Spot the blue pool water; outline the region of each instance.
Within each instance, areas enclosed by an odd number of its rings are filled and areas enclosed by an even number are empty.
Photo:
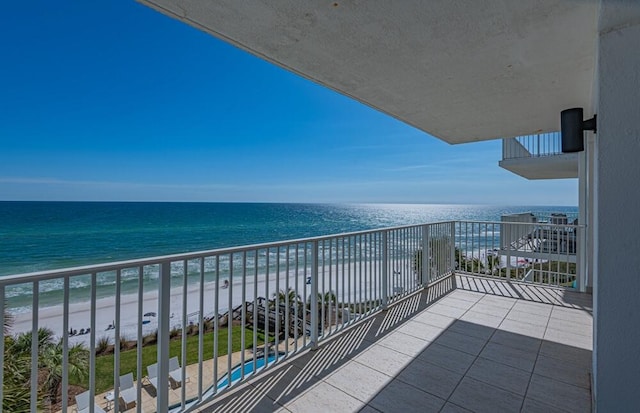
[[[243,370],[245,378],[250,375],[254,373],[254,359],[246,362],[242,365],[240,365],[234,368],[231,373],[231,385],[241,379]],[[217,386],[218,390],[224,389],[229,386],[229,376],[225,374],[225,377],[218,381]],[[256,359],[256,372],[261,370],[265,365],[265,360],[264,356]],[[275,354],[269,356],[267,360],[269,364],[276,360],[277,356]]]

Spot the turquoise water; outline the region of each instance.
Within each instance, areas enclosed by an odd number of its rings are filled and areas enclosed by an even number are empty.
[[[0,276],[107,262],[194,251],[395,226],[450,220],[499,220],[502,214],[528,211],[577,213],[577,208],[556,206],[520,207],[468,205],[400,205],[396,204],[338,205],[298,204],[218,203],[129,203],[107,202],[0,202]]]
[[[231,373],[231,384],[233,384],[242,378],[242,374],[244,370],[244,376],[246,377],[254,373],[254,360],[250,360],[241,365],[234,368]],[[217,384],[217,389],[221,390],[229,386],[229,377],[225,375],[225,377],[219,380]],[[260,371],[265,365],[265,357],[260,357],[256,359],[256,371]],[[274,353],[273,355],[269,355],[268,360],[269,364],[273,363],[276,359],[276,355]]]
[[[578,208],[553,206],[537,207],[511,207],[468,205],[399,205],[395,204],[343,205],[230,203],[141,203],[93,202],[0,202],[0,276],[140,258],[340,233],[395,226],[454,220],[473,220],[498,221],[503,214],[529,211],[537,213],[563,212],[574,215]],[[33,291],[31,283],[8,287],[5,291],[8,306],[17,311],[28,311]],[[62,298],[63,280],[58,279],[39,283],[39,305],[47,306],[59,304]],[[75,276],[70,281],[72,302],[85,301],[90,297],[90,276]],[[97,274],[97,298],[113,296],[116,276],[112,273]],[[137,269],[123,270],[121,287],[124,294],[137,291],[138,279]],[[158,266],[144,267],[143,277],[146,292],[157,288]],[[205,262],[207,281],[213,278],[213,262]],[[198,270],[189,270],[189,278],[195,282],[198,278]],[[221,261],[220,276],[225,277],[224,265],[229,264]],[[177,268],[175,280],[179,285],[181,271]]]

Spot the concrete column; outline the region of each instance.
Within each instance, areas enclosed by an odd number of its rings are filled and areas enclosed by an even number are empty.
[[[586,176],[586,219],[584,222],[586,225],[586,232],[585,236],[586,240],[585,267],[586,273],[586,288],[587,292],[592,292],[594,283],[593,279],[594,267],[594,256],[596,252],[594,246],[595,208],[596,201],[595,192],[595,135],[592,133],[587,133],[586,144],[586,155],[587,159]]]
[[[579,153],[578,164],[578,206],[579,208],[578,221],[580,225],[585,225],[587,221],[588,211],[588,192],[587,171],[588,165],[587,161],[588,157],[588,146],[585,144],[585,151]],[[589,270],[586,264],[586,256],[587,248],[586,241],[587,237],[586,228],[578,231],[576,240],[577,244],[577,251],[578,256],[577,267],[577,286],[580,292],[585,292],[588,284]]]
[[[599,21],[598,61],[595,92],[597,97],[598,131],[596,139],[596,265],[594,292],[594,388],[595,410],[599,412],[640,411],[640,208],[640,78],[640,3],[636,0],[602,0]]]

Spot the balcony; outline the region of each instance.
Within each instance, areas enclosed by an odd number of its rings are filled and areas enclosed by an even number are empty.
[[[592,317],[590,296],[556,289],[471,276],[457,276],[421,292],[353,327],[323,344],[317,351],[307,352],[240,388],[235,392],[202,408],[201,412],[242,412],[247,411],[316,412],[339,411],[386,412],[407,411],[436,412],[591,412],[590,380],[592,345]]]
[[[529,135],[503,139],[502,144],[502,159],[499,163],[499,166],[527,179],[561,179],[578,177],[578,153],[563,154],[561,150],[561,136],[559,132]]]
[[[349,411],[367,407],[384,411],[404,403],[418,403],[428,410],[459,407],[478,412],[497,405],[504,411],[543,409],[548,402],[587,412],[590,404],[591,296],[578,293],[584,282],[578,266],[580,252],[566,242],[583,227],[566,223],[455,221],[359,232],[5,277],[0,279],[0,304],[15,314],[10,332],[2,332],[2,358],[12,357],[11,344],[4,336],[22,333],[30,343],[26,350],[31,361],[21,373],[29,390],[25,402],[30,410],[61,411],[82,410],[84,397],[89,401],[86,411],[244,411],[261,409],[291,411]],[[40,379],[47,371],[39,335],[41,326],[51,328],[59,341],[60,385],[46,393]],[[88,360],[85,379],[75,378],[68,364],[75,344],[85,346]],[[17,379],[3,364],[0,381]]]

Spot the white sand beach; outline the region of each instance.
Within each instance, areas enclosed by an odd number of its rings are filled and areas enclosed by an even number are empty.
[[[116,320],[116,301],[114,297],[96,299],[95,339],[109,337],[113,343],[116,329],[107,329],[112,323],[120,324],[120,336],[130,340],[136,340],[138,333],[138,324],[144,320],[142,331],[143,335],[155,332],[158,326],[158,317],[142,315],[150,312],[158,313],[158,295],[157,290],[143,294],[142,314],[138,313],[138,294],[121,295],[120,304],[120,319]],[[327,266],[319,281],[319,292],[335,292],[338,302],[357,302],[370,299],[377,295],[374,290],[380,290],[380,274],[375,275],[369,271],[360,278],[358,269],[353,266],[350,271],[345,270],[349,275],[343,277],[341,268],[333,270],[330,275]],[[171,316],[170,323],[171,328],[179,328],[190,323],[197,323],[200,309],[200,283],[188,284],[186,304],[186,317],[183,317],[183,287],[171,289],[170,312]],[[278,277],[274,274],[270,275],[267,289],[266,276],[259,276],[256,284],[253,276],[247,276],[244,292],[244,301],[252,301],[257,297],[265,297],[272,298],[277,290],[287,290],[287,272],[281,272]],[[235,307],[243,302],[242,278],[234,278],[231,286],[223,288],[224,279],[220,279],[218,314],[223,315],[230,306]],[[38,326],[50,328],[58,338],[62,336],[64,327],[63,305],[38,308]],[[69,328],[79,331],[91,326],[90,302],[79,302],[69,304]],[[216,308],[216,282],[204,283],[203,313],[205,317],[214,317]],[[296,275],[294,271],[289,271],[288,286],[295,289],[297,280],[297,292],[304,300],[310,296],[311,286],[306,283],[306,275],[301,271]],[[16,313],[12,333],[31,331],[33,312]],[[402,276],[395,274],[396,279],[392,284],[409,286],[415,282],[413,275]],[[89,344],[91,334],[70,336],[70,344],[79,343]]]

